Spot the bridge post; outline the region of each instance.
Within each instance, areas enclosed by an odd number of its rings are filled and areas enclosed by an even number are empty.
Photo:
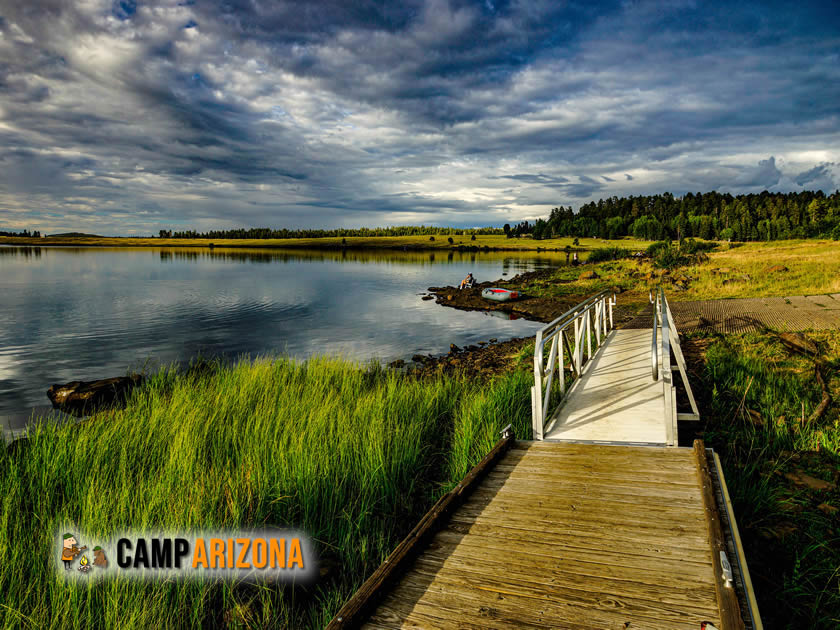
[[[535,341],[534,366],[535,383],[532,389],[532,427],[534,440],[543,440],[543,425],[544,419],[542,416],[543,408],[542,393],[543,362],[542,331],[538,331]]]

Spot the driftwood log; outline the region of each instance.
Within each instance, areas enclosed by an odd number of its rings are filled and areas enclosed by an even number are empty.
[[[789,333],[785,332],[778,335],[782,344],[790,350],[811,358],[814,362],[815,376],[821,388],[822,394],[820,403],[811,415],[807,418],[806,423],[812,423],[821,418],[831,403],[831,399],[823,372],[823,362],[820,357],[819,349],[816,343],[805,335],[801,333]]]
[[[122,405],[132,390],[143,383],[143,377],[137,373],[131,375],[86,382],[80,381],[52,385],[47,392],[47,396],[55,409],[79,417],[89,415],[97,411]]]

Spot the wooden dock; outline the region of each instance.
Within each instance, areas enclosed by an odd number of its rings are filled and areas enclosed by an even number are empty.
[[[470,496],[440,522],[436,532],[423,544],[419,535],[413,537],[423,548],[398,571],[396,551],[389,560],[399,577],[379,581],[380,599],[361,618],[353,616],[352,600],[332,623],[333,628],[533,628],[608,629],[658,628],[698,630],[705,621],[720,629],[744,628],[734,590],[723,583],[719,557],[723,544],[717,520],[704,448],[633,447],[549,442],[514,442],[475,484]],[[361,588],[361,597],[375,600],[376,589]]]
[[[699,414],[685,371],[685,363],[667,300],[660,288],[649,330],[612,330],[612,300],[603,291],[577,306],[536,333],[535,384],[531,391],[533,441],[515,441],[510,431],[453,491],[442,497],[330,622],[328,629],[459,628],[504,630],[517,628],[719,630],[762,629],[736,524],[718,458],[698,440],[692,448],[677,448],[677,420],[698,420]],[[678,413],[672,367],[679,371],[693,412]],[[552,385],[560,389],[560,405],[551,412]],[[574,382],[567,390],[567,368]]]
[[[608,441],[641,444],[674,445],[671,424],[666,422],[665,403],[662,384],[651,377],[651,329],[613,330],[569,391],[566,400],[548,421],[544,436],[546,440]]]

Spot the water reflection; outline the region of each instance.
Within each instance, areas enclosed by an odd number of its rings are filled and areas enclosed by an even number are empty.
[[[501,311],[495,310],[497,311],[486,311],[485,315],[508,321],[513,321],[521,319],[521,315],[513,312],[509,312]]]
[[[159,365],[190,360],[198,354],[235,358],[244,355],[285,353],[300,358],[323,354],[340,354],[357,360],[410,358],[414,354],[446,353],[451,342],[463,347],[493,337],[501,339],[532,334],[540,325],[500,312],[483,313],[454,310],[421,299],[429,286],[456,285],[469,271],[482,281],[563,263],[563,253],[370,250],[301,250],[206,248],[164,248],[0,247],[0,416],[46,404],[45,391],[52,383],[95,379],[123,374],[129,369],[153,369]]]
[[[485,262],[501,262],[503,272],[520,269],[524,266],[535,268],[560,265],[564,263],[565,255],[561,253],[520,253],[492,251],[478,252],[450,250],[443,252],[383,249],[340,249],[307,250],[299,249],[197,248],[163,248],[155,250],[163,262],[175,260],[191,261],[210,260],[226,260],[240,262],[280,262],[317,261],[406,264],[415,265],[449,263],[453,264]],[[112,249],[108,251],[120,251]]]
[[[39,259],[41,256],[41,247],[35,246],[24,246],[18,247],[0,246],[0,256],[20,256],[26,258],[34,257]]]

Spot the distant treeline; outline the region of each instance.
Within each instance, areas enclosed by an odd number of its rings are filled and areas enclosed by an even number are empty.
[[[435,236],[466,235],[476,234],[480,235],[503,234],[502,229],[490,227],[465,229],[458,229],[446,227],[416,226],[394,226],[396,227],[364,228],[352,229],[348,228],[330,229],[302,229],[298,230],[259,228],[223,230],[216,230],[205,232],[198,232],[194,230],[181,231],[161,230],[158,235],[162,238],[185,238],[189,239],[200,238],[225,239],[284,239],[307,238],[342,237],[375,237],[398,236],[431,235]]]
[[[35,238],[40,238],[41,234],[40,231],[29,232],[29,231],[24,229],[20,232],[0,231],[0,236],[9,237]]]
[[[676,239],[690,237],[705,239],[748,241],[819,237],[831,237],[840,240],[840,190],[828,196],[821,191],[793,193],[763,193],[733,196],[714,192],[687,194],[680,198],[668,193],[650,196],[612,197],[583,205],[576,214],[571,208],[555,207],[547,220],[539,219],[532,225],[520,224],[513,230],[532,234],[535,239],[569,236],[611,239],[626,236],[649,240]]]

